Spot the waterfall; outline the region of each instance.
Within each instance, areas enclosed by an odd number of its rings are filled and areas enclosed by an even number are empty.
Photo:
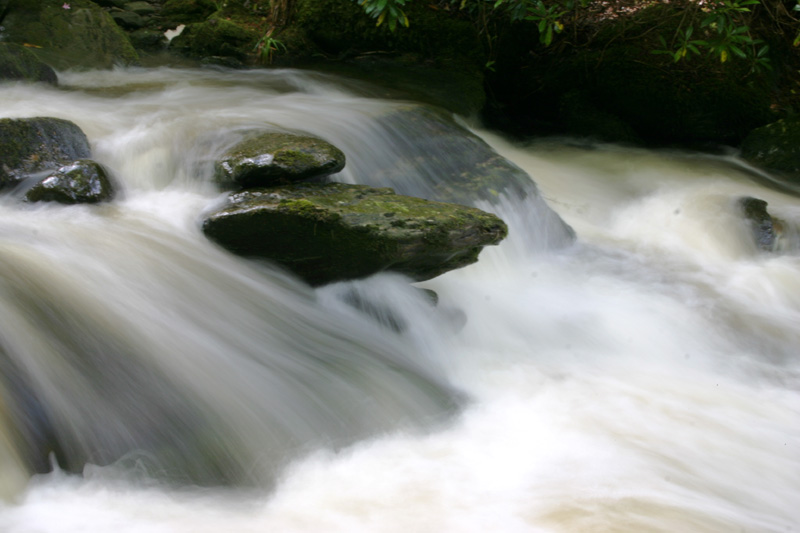
[[[2,117],[50,116],[72,120],[87,133],[95,159],[110,169],[122,189],[115,202],[98,206],[24,205],[9,195],[0,200],[0,530],[49,532],[264,531],[786,531],[800,523],[800,333],[800,254],[790,234],[800,223],[800,203],[791,194],[766,187],[732,158],[553,142],[519,145],[477,128],[456,146],[439,129],[459,125],[436,110],[407,115],[414,103],[378,99],[369,86],[313,72],[163,69],[60,73],[61,88],[10,84],[0,87]],[[273,264],[234,257],[205,240],[200,230],[201,216],[225,196],[212,185],[213,157],[250,130],[261,128],[311,133],[345,151],[348,165],[336,180],[395,188],[400,193],[464,202],[496,213],[510,225],[509,239],[482,252],[478,263],[419,284],[392,273],[311,289]],[[764,199],[788,232],[775,253],[759,251],[736,205],[744,195]],[[464,167],[483,142],[507,159],[500,189],[464,182]]]

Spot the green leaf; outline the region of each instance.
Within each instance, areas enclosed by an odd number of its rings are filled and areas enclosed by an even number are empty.
[[[737,55],[741,58],[745,59],[748,57],[747,56],[744,51],[743,51],[738,47],[734,45],[730,45],[730,49]]]

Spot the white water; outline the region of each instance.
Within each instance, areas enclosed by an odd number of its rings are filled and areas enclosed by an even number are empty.
[[[88,134],[96,159],[115,171],[125,195],[106,207],[25,207],[4,199],[0,216],[0,310],[4,348],[48,387],[48,403],[76,441],[149,444],[135,430],[166,423],[154,436],[182,446],[199,418],[216,430],[224,465],[242,469],[243,488],[201,488],[163,483],[148,462],[135,455],[113,466],[88,465],[80,476],[57,471],[25,482],[10,436],[0,433],[1,486],[8,498],[0,509],[0,532],[239,532],[728,531],[793,531],[800,523],[800,261],[795,246],[772,256],[757,251],[734,207],[737,197],[751,195],[767,200],[771,212],[789,223],[800,224],[800,201],[755,184],[726,161],[606,147],[590,150],[551,144],[516,147],[486,133],[486,140],[532,175],[553,208],[578,232],[577,245],[546,252],[534,244],[550,237],[514,223],[509,241],[483,252],[479,263],[419,285],[440,294],[436,310],[402,280],[389,274],[356,283],[356,289],[386,303],[408,328],[398,335],[338,302],[336,294],[348,285],[310,291],[274,269],[229,257],[204,241],[198,229],[199,214],[220,197],[209,183],[212,154],[244,128],[267,125],[310,132],[343,144],[349,160],[342,179],[352,179],[360,164],[393,147],[357,134],[391,103],[355,96],[356,85],[298,72],[125,71],[62,75],[63,89],[0,86],[0,116],[55,116],[73,120]],[[471,398],[462,413],[426,429],[410,422],[438,417],[437,399],[424,383],[448,382]],[[109,383],[88,392],[82,381],[84,355],[110,371]],[[507,220],[529,219],[524,207],[512,202],[501,213]],[[176,406],[178,414],[155,415],[163,405]],[[350,447],[331,447],[371,434]],[[136,396],[145,381],[152,394]],[[110,350],[128,363],[104,356]]]

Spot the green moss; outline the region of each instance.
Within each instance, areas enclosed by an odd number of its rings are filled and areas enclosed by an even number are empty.
[[[213,240],[240,255],[266,257],[282,264],[313,284],[362,277],[386,269],[402,272],[418,279],[426,279],[474,262],[483,245],[498,243],[507,234],[507,228],[497,217],[473,208],[396,195],[389,189],[376,189],[357,185],[304,183],[280,188],[256,189],[232,195],[230,205],[211,215],[204,223],[204,232]]]
[[[63,163],[90,157],[90,150],[87,138],[76,124],[62,119],[38,117],[27,119],[0,119],[0,153],[4,162],[0,167],[0,187],[16,184],[30,173],[57,168]]]
[[[314,165],[316,161],[313,155],[297,150],[282,150],[277,152],[274,160],[276,164],[289,167],[305,167]]]
[[[214,16],[204,22],[187,25],[183,32],[170,43],[170,49],[188,57],[200,58],[214,56],[232,57],[243,60],[248,57],[258,39],[258,34],[254,31],[235,22]]]
[[[28,4],[25,8],[13,7],[4,21],[8,41],[35,45],[31,49],[41,60],[57,69],[80,68],[110,68],[117,64],[128,65],[138,63],[138,56],[126,35],[113,20],[108,13],[89,0],[77,0],[69,2],[70,9],[63,9],[64,1],[42,0]]]
[[[53,69],[39,60],[34,53],[22,46],[9,43],[0,43],[0,80],[23,80],[33,82],[42,82],[57,85],[57,77]]]

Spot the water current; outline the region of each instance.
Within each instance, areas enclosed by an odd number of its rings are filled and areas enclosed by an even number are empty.
[[[375,173],[383,160],[403,153],[403,134],[417,146],[425,131],[383,132],[375,119],[408,102],[382,99],[364,84],[309,71],[126,70],[60,74],[61,88],[10,84],[0,87],[0,117],[52,116],[72,120],[88,134],[94,158],[112,171],[122,193],[104,206],[27,206],[8,196],[0,199],[0,337],[4,378],[0,406],[0,531],[9,533],[336,532],[747,532],[797,531],[800,521],[800,253],[791,229],[800,225],[800,200],[770,186],[733,156],[706,156],[549,140],[521,145],[476,128],[473,132],[532,176],[547,203],[576,231],[571,244],[532,197],[473,202],[498,213],[511,226],[509,239],[483,251],[478,263],[419,284],[390,273],[313,290],[271,264],[232,257],[205,240],[199,228],[202,213],[223,197],[211,180],[214,155],[250,128],[311,132],[343,148],[349,161],[338,180],[396,186]],[[764,199],[786,230],[776,252],[759,251],[736,203],[744,195]],[[53,472],[30,476],[23,465],[31,450],[19,447],[19,421],[55,432],[66,458],[51,456]],[[432,144],[425,173],[402,193],[424,195],[459,153],[439,153]],[[342,302],[353,291],[381,305],[387,316],[367,316]],[[433,289],[440,299],[435,308],[418,288]]]

